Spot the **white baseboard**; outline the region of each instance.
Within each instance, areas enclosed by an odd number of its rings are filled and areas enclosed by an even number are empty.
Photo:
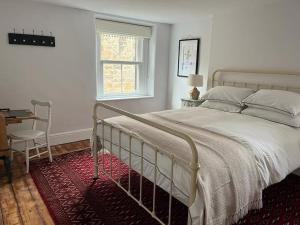
[[[58,133],[50,134],[50,144],[52,145],[56,145],[60,144],[73,142],[81,140],[89,139],[91,137],[92,133],[92,128],[85,128],[87,129],[83,129],[77,130],[64,132]]]
[[[90,139],[90,138],[92,134],[92,128],[85,128],[87,129],[82,129],[78,130],[63,132],[51,134],[49,135],[50,137],[50,144],[51,146],[61,144],[79,141],[81,140]],[[13,149],[20,150],[24,149],[25,145],[26,144],[22,141],[18,141],[18,140],[13,142]],[[32,143],[29,143],[30,147]]]

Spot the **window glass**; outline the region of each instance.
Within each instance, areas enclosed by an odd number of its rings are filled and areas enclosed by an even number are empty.
[[[105,60],[126,61],[137,61],[136,57],[137,39],[136,37],[132,36],[123,35],[117,34],[101,33],[101,46],[100,50],[101,60]]]
[[[137,82],[139,62],[136,62],[137,54],[138,37],[129,36],[118,34],[101,33],[100,39],[101,49],[100,47],[101,62],[103,77],[103,90],[104,94],[132,93],[136,92]]]

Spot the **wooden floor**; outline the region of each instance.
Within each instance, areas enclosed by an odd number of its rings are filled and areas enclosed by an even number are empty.
[[[16,154],[12,166],[13,180],[11,184],[7,183],[7,178],[2,176],[0,178],[0,225],[16,224],[29,225],[40,225],[49,224],[53,225],[54,223],[48,211],[46,206],[41,198],[37,189],[30,175],[31,174],[25,174],[25,167],[23,154]],[[63,154],[88,148],[89,146],[89,140],[85,140],[83,141],[59,145],[51,147],[53,155],[59,155]],[[1,163],[0,167],[0,171],[3,172],[3,166]],[[47,155],[43,156],[47,158]]]

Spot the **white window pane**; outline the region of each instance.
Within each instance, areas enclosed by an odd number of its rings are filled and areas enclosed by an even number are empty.
[[[131,36],[116,34],[101,33],[101,48],[100,50],[101,60],[105,60],[126,61],[137,61],[136,57],[136,46],[138,42],[138,38]]]
[[[121,93],[122,89],[121,74],[121,65],[119,64],[103,64],[103,79],[104,85],[103,90],[104,88],[104,94],[113,93]]]
[[[103,66],[103,72],[104,94],[117,93],[132,93],[136,91],[136,81],[137,73],[136,75],[137,67],[136,69],[137,66],[133,64],[116,64],[104,63]]]
[[[130,93],[135,92],[136,88],[136,65],[122,65],[122,82],[123,92],[126,93]]]

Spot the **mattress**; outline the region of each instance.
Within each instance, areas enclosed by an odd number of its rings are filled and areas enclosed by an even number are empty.
[[[262,190],[272,184],[280,181],[291,172],[300,167],[300,133],[299,129],[242,114],[224,112],[200,107],[175,110],[171,110],[140,115],[147,119],[181,131],[191,136],[197,146],[200,167],[197,179],[197,194],[195,202],[189,209],[191,217],[191,224],[214,224],[232,224],[242,217],[251,209],[260,208],[262,204]],[[124,130],[121,134],[121,147],[129,150],[129,136],[125,133],[130,133],[171,153],[188,162],[191,158],[191,152],[188,145],[183,140],[126,117],[116,117],[105,120],[118,129],[111,129],[107,126],[104,127],[104,137],[108,141],[112,132],[112,145],[107,141],[103,142],[106,149],[112,147],[112,153],[119,157],[119,129]],[[185,204],[190,193],[190,170],[180,163],[174,162],[174,191],[173,196]],[[157,154],[158,166],[156,183],[166,191],[170,190],[170,175],[171,161],[165,154]],[[143,174],[148,180],[154,181],[154,166],[155,150],[152,146],[144,145],[144,161]],[[132,138],[131,145],[132,159],[131,157],[131,167],[141,174],[141,143],[137,138]],[[129,164],[128,152],[121,150],[121,160]],[[102,127],[98,126],[98,134],[102,137]]]

